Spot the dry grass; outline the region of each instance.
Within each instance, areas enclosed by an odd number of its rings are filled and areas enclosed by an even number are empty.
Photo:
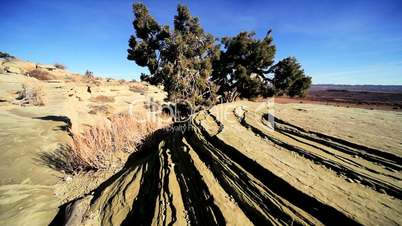
[[[91,73],[89,73],[85,72],[87,73],[83,76],[82,77],[82,81],[88,84],[92,84],[96,86],[98,86],[102,84],[102,79],[98,77],[96,77]]]
[[[141,93],[147,90],[147,86],[146,88],[142,83],[135,82],[137,83],[130,84],[129,89],[129,90],[133,92],[137,92]]]
[[[39,69],[35,69],[30,71],[27,73],[27,76],[35,78],[39,80],[44,80],[44,81],[48,80],[52,80],[55,79],[55,76],[51,74],[46,71]]]
[[[91,110],[87,113],[92,114],[96,114],[100,113],[106,115],[110,115],[113,111],[113,107],[109,105],[105,104],[106,105],[91,105],[89,106]]]
[[[161,105],[159,102],[160,101],[155,101],[154,98],[151,97],[150,99],[144,102],[144,108],[152,112],[156,112],[161,111],[162,106]]]
[[[163,127],[164,127],[171,122],[167,117],[155,118],[152,120],[144,113],[137,113],[136,115],[124,114],[115,115],[108,119],[98,121],[96,125],[86,130],[82,133],[72,131],[73,140],[69,152],[66,165],[70,166],[72,168],[70,171],[100,170],[108,169],[113,167],[115,157],[122,153],[130,153],[136,151],[136,147],[141,143],[146,136]]]
[[[101,95],[91,98],[91,101],[101,103],[113,103],[115,101],[114,97],[107,96]]]
[[[41,87],[37,85],[32,87],[28,87],[25,85],[23,85],[21,90],[17,92],[18,95],[16,99],[18,100],[17,103],[18,104],[23,105],[27,105],[42,106],[45,104],[43,99],[44,95],[42,87]]]
[[[78,74],[78,76],[75,74],[69,74],[64,77],[64,81],[67,83],[72,82],[78,82],[80,81],[80,77]]]
[[[102,81],[102,78],[98,77],[96,77],[92,71],[87,70],[83,76],[82,77],[83,80],[82,81],[89,84],[93,84],[93,85],[97,86],[101,85]]]

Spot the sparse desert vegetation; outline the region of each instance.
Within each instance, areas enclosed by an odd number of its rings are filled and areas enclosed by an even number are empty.
[[[162,125],[152,124],[153,121],[141,121],[141,115],[132,119],[125,113],[131,109],[135,114],[139,106],[143,111],[138,112],[144,114],[150,111],[144,110],[143,102],[152,97],[161,102],[166,96],[156,87],[150,87],[150,93],[146,96],[129,90],[129,86],[135,83],[113,79],[108,82],[104,79],[72,73],[62,69],[55,69],[54,65],[48,65],[29,62],[17,59],[0,62],[0,69],[6,69],[0,75],[0,130],[1,134],[0,145],[3,149],[0,155],[0,185],[2,189],[7,183],[20,188],[12,188],[12,192],[21,189],[31,198],[13,199],[22,196],[18,193],[8,193],[13,200],[20,200],[11,204],[33,212],[37,211],[44,212],[43,216],[30,221],[33,225],[39,225],[48,224],[58,206],[63,203],[78,197],[96,187],[123,166],[128,156],[133,153],[144,138]],[[28,215],[16,208],[15,217],[4,219],[3,211],[0,211],[0,225],[23,225]],[[8,190],[0,190],[0,201],[5,200],[2,192]],[[9,205],[2,203],[0,208]],[[138,104],[131,107],[133,101]],[[80,181],[85,177],[87,181]],[[110,91],[114,89],[119,92]],[[36,72],[28,75],[32,71]],[[24,185],[20,183],[29,183]]]
[[[144,84],[137,82],[133,82],[135,83],[130,83],[129,88],[130,91],[135,92],[141,93],[146,91],[147,89],[147,87],[143,85]]]
[[[20,105],[27,106],[25,105],[41,106],[45,105],[44,98],[43,88],[39,85],[27,85],[23,84],[21,90],[17,92],[16,103]]]
[[[363,4],[340,1],[318,4],[313,1],[188,1],[189,6],[165,1],[135,1],[131,8],[125,4],[107,0],[96,4],[43,0],[39,3],[34,1],[11,1],[2,3],[2,15],[0,42],[4,48],[0,53],[0,225],[58,226],[185,225],[402,225],[402,97],[400,43],[402,14],[398,14],[401,5],[397,0],[383,1],[367,1]],[[132,23],[131,34],[126,33]]]
[[[122,153],[131,153],[135,152],[138,145],[143,141],[146,136],[150,136],[153,132],[169,124],[169,119],[166,117],[151,117],[148,111],[141,111],[141,113],[131,114],[125,113],[112,116],[108,119],[104,118],[97,121],[95,125],[81,132],[72,130],[72,143],[65,149],[66,153],[63,155],[64,159],[59,159],[56,161],[65,161],[63,165],[66,172],[77,172],[91,170],[102,170],[114,168],[118,162],[121,165],[118,158]]]
[[[115,101],[114,97],[107,96],[103,95],[99,95],[90,99],[92,100],[90,101],[101,103],[110,103]]]
[[[88,70],[87,69],[84,75],[85,78],[90,79],[94,79],[95,77],[92,71]]]
[[[40,69],[35,69],[28,72],[27,71],[27,76],[35,78],[39,80],[48,81],[46,80],[51,80],[55,78],[55,76],[54,76],[47,71]]]
[[[110,115],[113,111],[113,107],[107,104],[103,104],[101,105],[91,105],[89,106],[91,110],[87,113],[92,114],[96,114],[100,113],[104,115]]]

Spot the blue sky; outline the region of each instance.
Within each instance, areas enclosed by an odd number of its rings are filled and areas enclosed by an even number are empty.
[[[241,31],[255,31],[258,37],[263,37],[268,29],[272,28],[274,41],[277,47],[276,61],[288,56],[296,56],[302,64],[306,73],[313,77],[313,83],[358,84],[402,84],[402,0],[352,1],[348,0],[328,1],[305,0],[261,1],[223,1],[213,0],[173,1],[166,0],[154,1],[144,0],[152,15],[162,24],[171,25],[178,1],[188,5],[193,15],[199,16],[204,29],[217,37],[234,35]],[[131,7],[133,1],[129,0],[90,1],[84,0],[0,0],[0,51],[5,51],[20,58],[43,63],[64,63],[70,70],[82,73],[88,69],[98,75],[129,79],[138,79],[140,74],[146,70],[125,59],[129,35],[133,32],[132,23],[133,17]]]

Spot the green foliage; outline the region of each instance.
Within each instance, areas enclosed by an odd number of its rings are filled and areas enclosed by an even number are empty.
[[[151,74],[157,73],[160,68],[160,51],[163,46],[163,42],[169,35],[168,28],[167,26],[163,27],[160,26],[149,13],[145,5],[139,3],[133,5],[133,10],[136,18],[133,23],[134,28],[136,32],[136,36],[132,35],[129,40],[128,59],[136,62],[140,66],[147,66]],[[153,83],[160,82],[158,81],[153,81]]]
[[[132,36],[129,41],[128,59],[134,61],[139,65],[148,67],[150,74],[148,75],[142,74],[141,79],[155,85],[162,84],[168,93],[168,98],[173,101],[188,101],[194,105],[206,105],[213,101],[215,88],[209,80],[212,70],[212,61],[218,58],[219,54],[219,50],[212,35],[204,32],[199,23],[199,19],[192,16],[186,6],[178,5],[177,10],[177,14],[174,18],[174,29],[170,30],[168,26],[160,26],[149,13],[145,6],[140,3],[134,4],[135,19],[133,24],[137,34]]]
[[[0,58],[7,59],[15,59],[15,57],[6,52],[1,52],[0,50]]]
[[[266,97],[272,93],[269,85],[269,81],[265,76],[270,66],[272,65],[276,49],[272,42],[271,31],[269,31],[262,41],[255,38],[255,33],[243,32],[234,37],[224,37],[222,40],[222,44],[224,45],[224,49],[221,53],[221,57],[214,65],[215,70],[212,77],[213,80],[219,87],[218,93],[223,96],[225,101],[233,101],[236,97],[251,98],[261,95]]]
[[[237,97],[244,98],[253,98],[259,96],[285,95],[294,96],[303,96],[306,89],[311,85],[311,77],[306,77],[301,67],[294,58],[286,58],[273,66],[276,49],[271,36],[271,29],[263,39],[257,39],[254,32],[241,32],[233,37],[224,37],[221,41],[223,48],[221,49],[212,35],[204,31],[200,25],[198,17],[193,17],[186,6],[178,5],[177,13],[174,17],[174,28],[172,29],[165,25],[159,25],[156,20],[152,17],[144,4],[137,3],[132,6],[135,17],[133,25],[136,34],[129,38],[128,60],[135,61],[139,66],[148,67],[150,74],[141,74],[141,79],[155,85],[162,85],[167,92],[170,100],[176,102],[185,101],[194,106],[214,104],[217,100],[217,94],[221,96],[223,101],[234,101]]]
[[[274,76],[272,80],[272,84],[273,84],[276,95],[288,95],[292,97],[297,96],[304,96],[306,90],[310,87],[311,83],[311,77],[306,76],[301,66],[297,61],[296,57],[289,57],[280,61],[276,64],[270,69]]]
[[[292,97],[296,96],[303,97],[306,95],[306,92],[311,85],[311,77],[307,76],[306,76],[295,81],[292,85],[288,90],[288,94],[291,98]]]

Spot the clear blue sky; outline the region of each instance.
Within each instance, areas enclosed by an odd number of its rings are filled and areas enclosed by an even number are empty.
[[[234,35],[241,31],[256,31],[258,37],[263,37],[268,29],[272,27],[274,40],[277,47],[276,60],[289,56],[296,56],[302,64],[307,74],[313,76],[313,83],[360,84],[402,84],[402,0],[355,1],[351,0],[326,1],[308,0],[261,1],[247,0],[230,1],[206,0],[180,1],[153,1],[144,0],[152,15],[162,24],[171,24],[178,2],[188,5],[193,15],[199,16],[204,29],[216,36]],[[140,74],[144,69],[136,66],[134,62],[126,60],[126,51],[130,34],[133,34],[131,0],[99,0],[95,1],[79,0],[0,0],[0,51],[5,51],[23,59],[44,63],[64,63],[71,71],[84,72],[87,68],[99,75],[130,79],[138,79]]]

